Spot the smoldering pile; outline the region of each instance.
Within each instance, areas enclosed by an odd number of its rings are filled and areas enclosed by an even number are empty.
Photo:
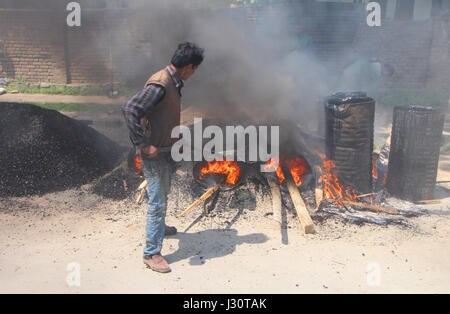
[[[0,196],[20,196],[44,193],[63,190],[85,184],[103,175],[115,167],[121,160],[123,153],[123,148],[98,132],[78,121],[70,118],[56,111],[41,108],[32,104],[1,103],[0,111]]]

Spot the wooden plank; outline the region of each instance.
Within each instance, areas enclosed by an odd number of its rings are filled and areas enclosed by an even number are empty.
[[[280,187],[277,179],[272,177],[268,175],[266,177],[271,190],[272,197],[272,201],[273,219],[279,223],[281,226],[282,222],[282,203]]]
[[[311,218],[304,202],[299,191],[292,178],[288,178],[286,183],[297,213],[299,219],[305,233],[306,234],[310,234],[315,232],[314,224]]]

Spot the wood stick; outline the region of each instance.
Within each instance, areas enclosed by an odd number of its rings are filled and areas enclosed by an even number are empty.
[[[280,187],[277,179],[273,178],[269,175],[266,176],[266,177],[271,190],[272,198],[273,219],[279,223],[282,224],[282,203]]]
[[[147,188],[147,180],[145,180],[139,185],[138,190],[145,189]]]
[[[384,212],[390,214],[396,215],[400,215],[401,213],[400,211],[394,208],[390,207],[384,207],[380,205],[376,204],[371,204],[363,202],[351,201],[344,201],[344,203],[349,205],[351,206],[355,206],[369,209],[370,211],[377,212]]]
[[[374,193],[370,193],[358,195],[356,196],[359,198],[363,197],[377,194],[379,192],[372,192]]]
[[[138,195],[137,199],[136,200],[136,204],[140,204],[142,201],[144,196],[145,190],[141,190]]]
[[[210,188],[200,197],[187,208],[187,209],[177,216],[177,218],[180,218],[186,214],[200,204],[210,197],[221,187],[224,182],[224,181]]]
[[[366,214],[358,213],[352,214],[348,214],[340,211],[342,209],[328,208],[324,208],[320,210],[325,213],[335,215],[349,222],[358,224],[365,223],[371,223],[381,225],[387,225],[391,223],[401,224],[406,225],[406,220],[402,217],[388,217],[380,215]]]
[[[137,198],[136,200],[136,204],[140,204],[142,201],[146,192],[147,186],[147,180],[144,180],[140,185],[138,188],[139,193]]]
[[[315,210],[317,210],[318,209],[320,205],[323,200],[324,196],[324,192],[323,188],[319,187],[316,187],[315,190],[315,197],[316,205]]]
[[[305,234],[309,234],[314,233],[314,224],[310,216],[305,204],[299,191],[292,178],[288,177],[287,180],[287,186],[292,200],[301,224],[304,230]]]
[[[413,203],[420,204],[439,204],[442,202],[438,199],[434,200],[420,200]]]

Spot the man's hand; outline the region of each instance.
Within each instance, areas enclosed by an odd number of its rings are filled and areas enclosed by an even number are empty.
[[[139,149],[140,153],[143,158],[151,159],[157,157],[158,153],[158,148],[152,145],[148,145],[150,146],[143,147]]]

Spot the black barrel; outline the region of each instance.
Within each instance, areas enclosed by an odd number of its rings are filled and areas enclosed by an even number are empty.
[[[372,193],[372,158],[374,134],[375,101],[363,92],[354,92],[352,93],[337,93],[328,97],[325,103],[326,119],[326,154],[328,158],[336,163],[336,171],[341,181],[344,185],[351,186],[361,193]]]
[[[433,199],[438,168],[441,140],[444,125],[445,115],[442,111],[437,110],[430,107],[408,106],[394,107],[394,112],[389,163],[388,170],[387,189],[392,195],[405,200],[416,201]]]

